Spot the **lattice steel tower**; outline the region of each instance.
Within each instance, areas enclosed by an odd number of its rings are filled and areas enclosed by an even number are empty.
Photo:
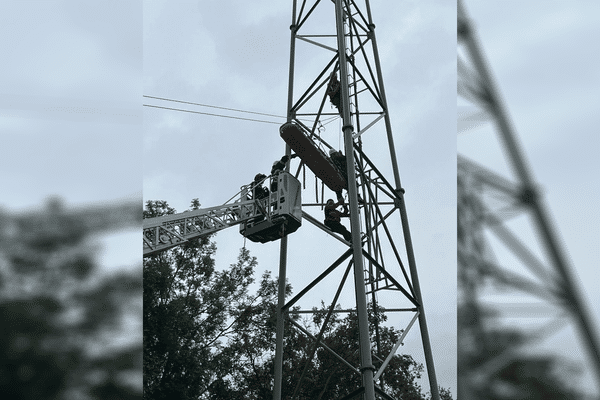
[[[536,348],[543,353],[544,340],[569,323],[579,335],[600,385],[600,346],[590,317],[573,279],[571,267],[568,263],[518,143],[517,138],[487,67],[462,4],[458,0],[458,96],[459,110],[468,109],[467,113],[458,116],[459,122],[482,125],[492,135],[485,140],[485,145],[492,147],[496,139],[502,149],[511,177],[506,177],[463,156],[458,156],[458,279],[459,286],[458,345],[458,399],[467,400],[497,398],[508,390],[519,390],[496,386],[500,376],[508,376],[518,367],[514,363],[515,357]],[[524,316],[520,313],[528,310],[536,313]]]
[[[282,127],[281,134],[287,142],[286,154],[300,153],[300,166],[293,165],[292,172],[298,179],[309,168],[314,172],[316,203],[303,203],[303,208],[323,213],[325,184],[333,191],[338,191],[325,172],[333,163],[326,153],[334,149],[340,132],[323,131],[323,125],[340,117],[347,174],[345,189],[348,195],[351,232],[351,240],[345,241],[331,231],[309,212],[303,211],[304,220],[330,234],[329,240],[335,244],[337,239],[349,247],[332,265],[312,266],[309,272],[316,271],[313,281],[286,303],[284,294],[288,252],[288,237],[281,239],[274,399],[281,399],[282,392],[284,325],[289,324],[296,329],[303,329],[287,316],[294,312],[292,308],[326,277],[346,263],[345,273],[336,291],[332,290],[332,301],[322,327],[309,354],[314,355],[323,333],[336,305],[349,273],[353,270],[354,290],[360,335],[358,346],[359,366],[339,357],[341,365],[360,375],[363,386],[343,399],[360,398],[371,400],[378,398],[391,398],[384,390],[385,367],[403,341],[413,324],[418,320],[432,397],[439,400],[438,388],[404,200],[404,190],[401,185],[376,41],[375,29],[368,0],[294,1],[292,14],[288,110],[288,123]],[[381,354],[371,338],[368,314],[383,310],[389,313],[394,312],[403,325],[403,333],[390,353]],[[394,220],[399,213],[401,228]],[[323,243],[322,251],[332,244]],[[386,145],[390,151],[381,154]],[[309,249],[317,253],[321,249]],[[385,177],[384,172],[394,176]]]

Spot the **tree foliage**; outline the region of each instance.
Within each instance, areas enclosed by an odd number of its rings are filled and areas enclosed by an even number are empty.
[[[236,263],[224,269],[217,269],[214,262],[216,246],[207,236],[148,258],[144,262],[144,397],[153,400],[173,399],[240,400],[273,398],[274,364],[278,281],[267,271],[255,283],[254,278],[257,261],[245,247],[241,249]],[[340,362],[321,346],[317,348],[313,357],[309,358],[314,341],[290,322],[294,322],[316,335],[328,311],[324,307],[315,311],[314,319],[303,318],[291,311],[285,327],[283,399],[291,397],[300,378],[304,375],[295,398],[308,400],[341,398],[360,386],[360,375]],[[409,356],[397,354],[392,360],[382,381],[383,388],[391,397],[412,400],[426,400],[417,381],[424,368]],[[354,365],[359,365],[358,356],[352,349],[358,348],[358,322],[355,312],[342,317],[334,313],[324,332],[322,342]],[[383,353],[389,352],[401,333],[393,328],[380,327],[379,332]],[[149,201],[146,205],[145,217],[153,217],[176,212],[164,201]],[[381,311],[377,316],[380,322],[386,319]],[[292,288],[288,283],[285,295],[290,295]],[[191,208],[199,207],[198,200],[193,200]],[[371,314],[371,323],[375,325],[375,317]]]
[[[282,399],[328,399],[341,398],[361,387],[361,378],[356,370],[340,362],[331,352],[321,345],[314,349],[314,340],[288,321],[285,336],[282,394]],[[274,301],[259,308],[255,314],[249,318],[248,331],[244,333],[242,342],[237,342],[240,347],[236,350],[239,370],[235,380],[228,385],[221,385],[219,393],[212,393],[214,399],[260,399],[272,397],[274,361],[275,329],[274,309],[275,305]],[[413,400],[425,400],[426,396],[422,392],[417,380],[423,371],[423,366],[419,364],[410,356],[397,354],[391,360],[381,381],[377,382],[386,394],[394,398]],[[321,341],[330,349],[354,366],[359,366],[358,341],[358,317],[353,311],[342,318],[333,313],[325,327]],[[300,318],[298,314],[290,313],[290,318],[315,338],[323,324],[327,311],[322,305],[322,309],[314,309],[314,318]],[[381,347],[379,353],[387,355],[402,333],[390,327],[380,326],[379,331]],[[375,317],[371,315],[371,331],[374,336]],[[385,315],[381,312],[377,315],[381,323],[385,320]],[[445,390],[446,396],[443,400],[452,399],[449,391]],[[270,290],[274,296],[277,288],[273,286]],[[375,361],[377,367],[381,366],[381,361]],[[270,309],[270,313],[263,312]]]
[[[109,277],[101,274],[94,258],[95,247],[89,239],[91,233],[83,222],[61,209],[59,201],[50,202],[48,209],[32,214],[12,217],[0,214],[0,324],[2,331],[0,338],[0,392],[5,399],[138,399],[142,397],[141,385],[137,385],[137,375],[141,384],[141,343],[117,344],[126,337],[124,319],[130,324],[135,323],[136,302],[141,296],[141,277],[135,273],[118,271]]]
[[[145,259],[144,264],[144,397],[151,399],[196,399],[207,396],[223,383],[223,377],[231,375],[235,369],[235,346],[227,345],[227,338],[236,335],[242,340],[240,329],[245,323],[248,315],[264,303],[264,293],[275,283],[266,274],[257,293],[250,296],[249,287],[254,281],[254,270],[257,263],[246,248],[241,249],[237,262],[225,270],[217,270],[213,259],[217,247],[207,236]],[[145,218],[175,213],[165,201],[150,201],[146,203]],[[191,205],[191,209],[197,209],[199,204],[196,198]]]
[[[586,397],[574,387],[578,380],[577,371],[570,362],[550,353],[542,354],[528,354],[526,348],[531,346],[531,341],[538,341],[515,329],[505,329],[494,327],[486,327],[473,317],[476,311],[487,319],[495,318],[497,313],[491,310],[480,310],[466,304],[459,307],[458,317],[459,339],[458,343],[459,379],[462,379],[466,387],[465,392],[484,400],[489,399],[565,400],[569,399],[576,400]]]

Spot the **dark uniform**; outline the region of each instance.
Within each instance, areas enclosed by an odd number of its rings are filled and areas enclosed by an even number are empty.
[[[342,175],[346,181],[345,189],[347,190],[347,169],[346,158],[340,151],[336,151],[332,149],[330,152],[330,157],[334,165]],[[338,201],[343,201],[342,191],[340,189],[336,194]]]
[[[347,173],[347,167],[346,156],[345,156],[339,151],[331,150],[330,153],[330,157],[332,161],[345,178],[347,178],[348,174]]]
[[[271,192],[277,192],[277,180],[276,175],[277,175],[284,170],[288,162],[292,159],[299,156],[296,154],[289,156],[285,155],[278,161],[274,162],[271,170],[271,174],[273,177],[271,184]]]
[[[269,190],[265,187],[263,187],[262,183],[266,177],[266,175],[260,173],[255,176],[254,181],[250,185],[250,189],[252,193],[252,198],[255,200],[261,200],[269,197]],[[264,215],[255,210],[256,216],[251,222],[258,222],[264,220]],[[263,203],[263,208],[267,205]]]
[[[258,199],[259,200],[268,197],[269,193],[268,189],[262,186],[262,182],[266,177],[265,175],[261,174],[257,174],[254,180],[251,185],[253,196],[254,199]]]
[[[332,199],[328,200],[324,210],[325,216],[324,224],[331,230],[336,233],[342,234],[345,240],[349,242],[351,241],[351,234],[341,223],[341,217],[348,217],[349,215],[344,204],[344,209],[345,209],[343,213],[336,208],[344,203],[342,201],[338,201],[338,203],[334,203]]]
[[[329,95],[331,103],[337,108],[340,113],[342,113],[341,104],[341,98],[340,83],[337,78],[337,75],[334,73],[331,78],[327,88],[327,95]]]
[[[330,153],[330,157],[332,161],[335,166],[340,172],[346,180],[346,185],[344,189],[348,190],[348,176],[347,167],[346,156],[341,153],[341,151],[337,151],[331,148]],[[341,190],[335,193],[339,201],[343,201],[342,192]],[[358,198],[359,204],[365,204],[359,193]],[[357,183],[357,191],[358,189],[358,181]]]

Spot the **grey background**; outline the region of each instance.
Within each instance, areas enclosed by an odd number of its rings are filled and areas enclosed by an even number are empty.
[[[0,6],[0,52],[2,59],[0,70],[0,135],[2,139],[0,150],[0,204],[6,211],[19,213],[42,208],[48,196],[60,196],[67,207],[115,203],[123,201],[141,199],[142,183],[141,119],[142,65],[142,1],[117,2],[39,1],[28,0],[21,2],[3,2]],[[134,229],[101,236],[104,250],[99,254],[103,265],[117,267],[140,262],[141,247],[138,232]]]

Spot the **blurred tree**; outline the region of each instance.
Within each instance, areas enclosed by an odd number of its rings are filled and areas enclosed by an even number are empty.
[[[16,216],[3,215],[0,230],[0,324],[2,331],[0,338],[0,392],[4,399],[141,399],[141,361],[141,343],[132,343],[127,338],[136,322],[136,306],[141,296],[141,277],[134,273],[119,271],[108,277],[101,273],[94,259],[95,247],[89,239],[94,232],[63,209],[57,200],[52,200],[46,210],[32,214]]]
[[[489,323],[499,315],[497,310],[477,308],[472,304],[466,303],[458,307],[458,325],[459,333],[458,348],[459,376],[466,387],[464,392],[473,398],[485,400],[573,400],[586,398],[583,394],[574,388],[578,380],[577,369],[570,362],[550,353],[542,354],[527,354],[527,349],[531,347],[531,342],[536,343],[539,339],[530,337],[521,331],[498,328],[498,324]],[[476,319],[474,315],[480,315],[481,319]]]
[[[494,378],[496,381],[494,385],[495,389],[495,397],[499,399],[550,400],[570,400],[583,399],[582,394],[570,388],[567,380],[570,374],[560,375],[558,368],[565,365],[560,363],[556,357],[548,356],[524,356],[520,357],[515,357],[510,363],[500,370]]]

